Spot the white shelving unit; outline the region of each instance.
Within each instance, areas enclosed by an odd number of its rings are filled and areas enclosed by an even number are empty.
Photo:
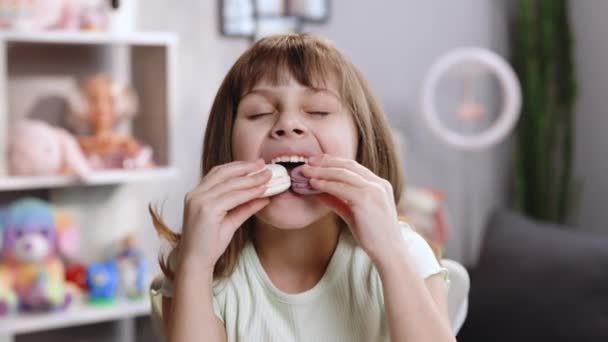
[[[178,175],[177,169],[171,167],[159,167],[154,169],[144,170],[113,170],[93,173],[83,180],[75,176],[50,176],[32,177],[26,176],[0,177],[0,191],[12,191],[25,190],[46,189],[76,186],[86,186],[109,185],[124,183],[138,182],[155,180],[170,179]]]
[[[147,300],[131,301],[123,300],[111,305],[101,306],[96,306],[84,304],[76,307],[73,307],[63,312],[32,314],[21,314],[17,316],[0,320],[0,336],[13,336],[18,334],[38,332],[42,331],[95,323],[123,319],[132,319],[139,316],[150,314],[150,302]]]
[[[73,31],[53,31],[31,32],[23,31],[25,32],[0,32],[0,40],[7,42],[26,43],[73,44],[85,44],[89,45],[110,44],[117,44],[157,46],[166,46],[175,45],[177,42],[176,36],[172,33],[158,32],[143,32],[123,33],[101,32]]]
[[[146,196],[151,184],[158,186],[179,175],[174,163],[172,129],[176,112],[176,83],[175,79],[177,36],[171,33],[137,32],[124,34],[97,32],[0,32],[0,199],[5,202],[33,193],[72,213],[80,224],[84,240],[85,260],[94,260],[96,253],[115,242],[127,229],[130,233],[148,221],[146,207],[150,199]],[[119,170],[94,172],[82,179],[71,176],[17,177],[8,175],[6,161],[6,139],[11,126],[20,118],[31,117],[59,125],[65,106],[60,105],[76,79],[97,72],[105,72],[117,79],[132,84],[139,97],[139,112],[128,129],[140,140],[152,147],[157,168],[141,170]],[[107,321],[118,321],[121,341],[133,341],[135,316],[147,315],[150,311],[149,299],[138,302],[120,301],[114,305],[105,307],[85,305],[71,308],[64,312],[0,318],[0,342],[13,341],[16,335]]]

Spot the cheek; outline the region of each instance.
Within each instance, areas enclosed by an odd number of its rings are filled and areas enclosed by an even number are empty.
[[[345,158],[355,159],[357,150],[357,138],[356,129],[350,120],[345,120],[320,128],[324,132],[318,135],[319,142],[324,153]]]
[[[234,160],[238,160],[253,161],[259,158],[260,152],[259,154],[264,138],[264,134],[259,130],[250,129],[245,125],[236,122],[232,134],[232,152]]]

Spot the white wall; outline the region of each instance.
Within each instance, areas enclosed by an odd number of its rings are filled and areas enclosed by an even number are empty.
[[[608,158],[606,154],[608,122],[608,111],[606,101],[608,90],[608,46],[606,13],[608,13],[608,2],[600,0],[587,0],[583,1],[571,1],[571,11],[572,25],[575,42],[575,59],[577,71],[578,87],[578,101],[576,106],[575,175],[582,184],[582,195],[580,199],[580,206],[575,221],[582,229],[607,232],[608,213],[605,203],[608,192]]]
[[[476,259],[481,230],[490,208],[503,202],[506,190],[499,184],[504,184],[507,169],[506,146],[502,145],[490,151],[475,153],[458,152],[448,147],[435,138],[423,123],[417,107],[420,82],[426,70],[437,57],[451,49],[463,46],[479,46],[488,48],[504,55],[507,50],[507,23],[506,3],[499,1],[476,0],[456,1],[413,1],[393,0],[380,2],[339,0],[333,2],[331,21],[327,25],[306,27],[311,31],[320,33],[332,39],[362,70],[380,99],[393,125],[405,133],[407,148],[405,164],[409,184],[435,187],[446,191],[448,212],[452,223],[452,239],[448,245],[447,253],[450,257],[469,263]]]

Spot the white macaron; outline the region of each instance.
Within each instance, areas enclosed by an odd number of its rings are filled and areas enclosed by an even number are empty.
[[[251,175],[261,172],[266,169],[270,170],[272,173],[272,177],[266,184],[267,188],[262,196],[263,197],[270,197],[281,193],[287,190],[291,187],[291,179],[287,170],[284,166],[277,164],[266,164],[264,168],[258,171],[252,173]]]

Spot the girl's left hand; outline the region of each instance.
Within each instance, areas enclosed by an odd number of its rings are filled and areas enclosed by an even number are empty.
[[[354,160],[336,157],[325,154],[309,158],[308,165],[304,166],[302,171],[305,176],[310,178],[310,186],[322,192],[318,197],[341,217],[347,224],[360,245],[374,262],[393,251],[403,249],[403,241],[399,227],[397,211],[391,184]]]

